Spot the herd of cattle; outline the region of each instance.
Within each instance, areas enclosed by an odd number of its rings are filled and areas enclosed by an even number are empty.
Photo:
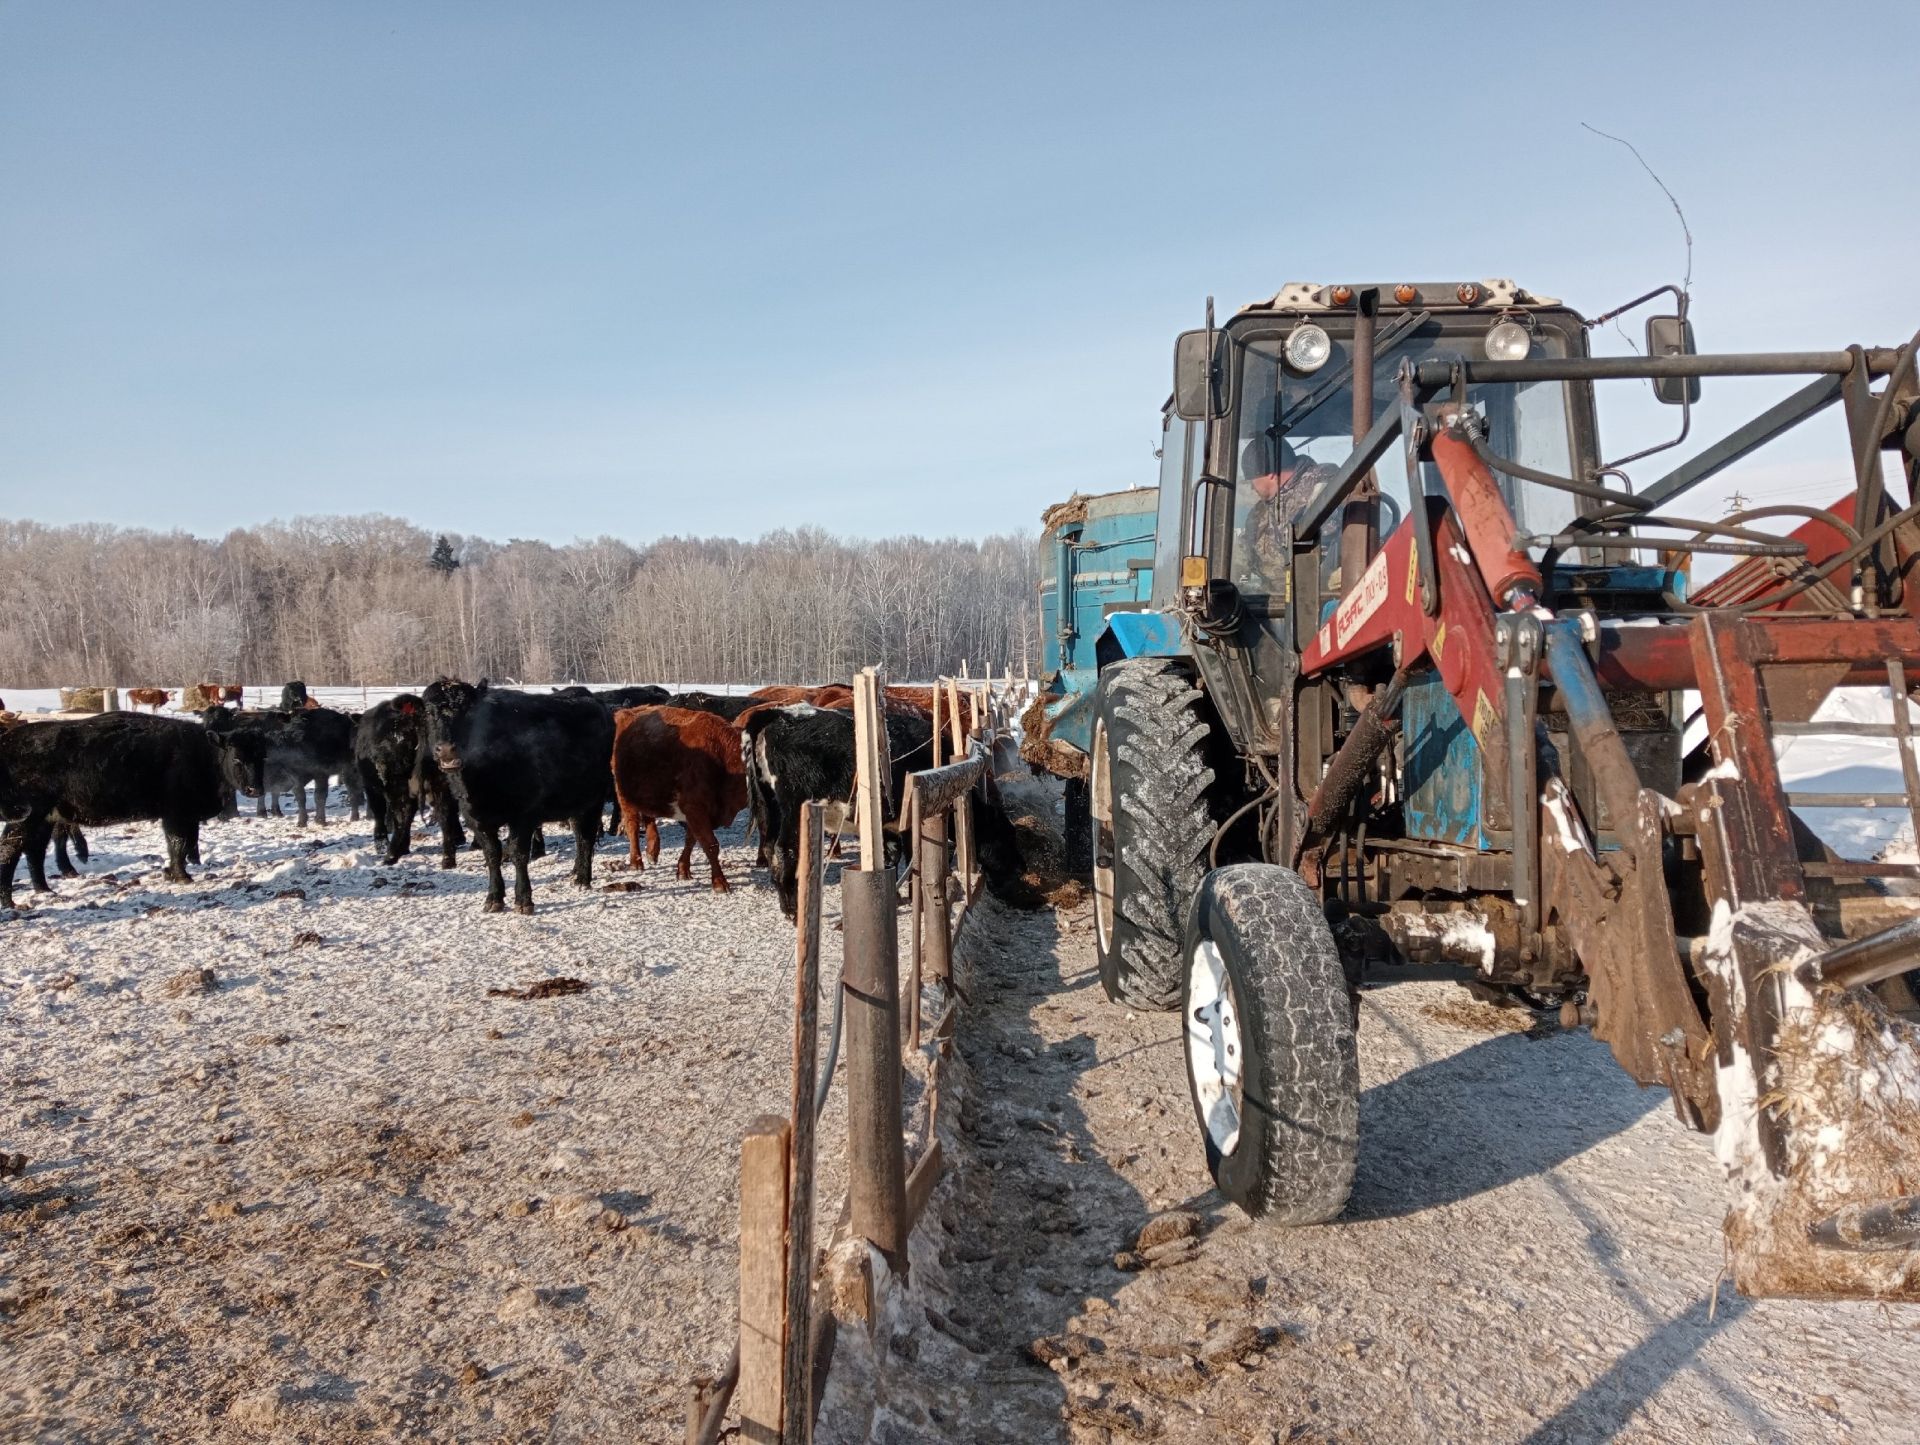
[[[576,843],[573,881],[589,887],[595,843],[605,832],[625,831],[631,868],[642,868],[642,833],[651,859],[659,858],[658,821],[679,821],[687,834],[677,874],[687,880],[696,841],[707,855],[714,891],[728,891],[716,835],[747,808],[786,916],[796,913],[800,805],[820,801],[836,829],[854,793],[855,753],[851,688],[770,687],[741,698],[640,686],[598,691],[573,686],[546,694],[445,679],[354,714],[318,705],[299,682],[286,685],[277,710],[210,705],[196,719],[116,711],[82,719],[13,723],[0,731],[0,908],[13,908],[13,878],[24,853],[34,891],[47,891],[46,854],[51,843],[60,873],[73,874],[67,844],[86,862],[84,826],[157,819],[167,840],[167,880],[189,882],[203,822],[234,814],[236,791],[275,813],[284,790],[296,794],[300,826],[307,824],[306,787],[314,784],[316,821],[323,825],[330,780],[341,779],[355,820],[364,802],[389,865],[411,851],[413,826],[426,807],[439,827],[441,867],[453,868],[470,829],[486,860],[488,913],[505,909],[503,857],[513,862],[515,911],[533,912],[528,858],[541,855],[544,823],[571,824]],[[889,817],[896,815],[906,775],[932,764],[932,690],[888,687],[885,707],[891,765]]]

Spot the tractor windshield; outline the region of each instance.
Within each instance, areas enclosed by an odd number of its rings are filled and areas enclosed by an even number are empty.
[[[1234,455],[1235,511],[1234,576],[1243,591],[1256,594],[1280,593],[1285,562],[1278,533],[1329,469],[1344,461],[1354,447],[1351,385],[1327,386],[1350,356],[1346,343],[1336,339],[1329,362],[1312,374],[1300,375],[1281,360],[1284,335],[1251,338],[1241,349],[1237,440]],[[1475,384],[1468,392],[1492,451],[1530,467],[1566,476],[1574,471],[1566,388],[1558,382]],[[1479,335],[1444,335],[1437,325],[1423,328],[1375,359],[1374,416],[1399,403],[1393,378],[1402,361],[1459,355],[1479,346]],[[1575,499],[1569,494],[1500,477],[1501,488],[1523,532],[1557,533],[1575,517]],[[1409,489],[1403,450],[1390,450],[1376,469],[1381,492],[1379,531],[1384,538],[1405,516]],[[1338,526],[1327,528],[1324,579],[1329,590],[1337,590]],[[1534,338],[1534,356],[1565,355],[1565,339],[1543,327]],[[1426,462],[1423,481],[1429,494],[1445,493],[1437,469]]]

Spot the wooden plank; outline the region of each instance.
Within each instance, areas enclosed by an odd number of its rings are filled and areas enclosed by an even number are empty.
[[[916,929],[923,940],[924,966],[927,979],[944,982],[951,978],[951,933],[948,900],[949,861],[947,816],[944,812],[927,810],[916,797],[914,809],[915,820],[916,873],[921,885],[917,898]],[[917,999],[915,1044],[918,1040]]]
[[[937,1138],[931,1141],[926,1151],[915,1165],[907,1181],[907,1217],[909,1230],[916,1226],[937,1183],[942,1165],[942,1150]]]
[[[790,1127],[787,1120],[765,1113],[752,1120],[742,1144],[740,1198],[740,1377],[734,1393],[742,1440],[778,1445],[781,1439],[786,1303],[787,1215]]]
[[[920,1040],[923,963],[926,942],[923,920],[926,881],[925,860],[920,848],[922,825],[918,793],[910,789],[904,804],[907,821],[905,836],[915,851],[910,871],[909,910],[911,921],[910,974],[908,989],[907,1046],[918,1049]]]
[[[803,804],[800,831],[798,916],[796,934],[795,1021],[793,1041],[790,1151],[783,1386],[786,1445],[805,1445],[811,1438],[811,1324],[815,1187],[819,998],[824,840],[822,810],[817,801]]]
[[[953,808],[953,821],[951,833],[954,846],[955,866],[964,880],[970,879],[973,849],[970,811],[963,797]],[[946,680],[949,708],[950,730],[954,753],[957,758],[965,750],[963,716],[958,685],[954,679]]]
[[[889,752],[878,669],[866,667],[855,676],[854,688],[856,743],[856,812],[860,850],[859,871],[871,872],[884,868],[884,818],[890,778]]]

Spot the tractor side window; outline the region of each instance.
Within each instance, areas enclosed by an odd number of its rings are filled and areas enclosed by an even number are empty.
[[[1195,424],[1181,421],[1169,412],[1163,419],[1154,559],[1154,589],[1157,598],[1171,598],[1178,585],[1179,561],[1184,549],[1180,526],[1184,488],[1192,472],[1192,456],[1195,446]]]

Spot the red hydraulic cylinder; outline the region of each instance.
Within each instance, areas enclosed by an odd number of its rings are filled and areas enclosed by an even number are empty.
[[[1452,428],[1441,429],[1433,438],[1431,454],[1445,481],[1473,557],[1492,598],[1502,608],[1511,608],[1514,595],[1520,591],[1537,598],[1543,590],[1541,575],[1533,561],[1515,545],[1518,528],[1492,473],[1475,453],[1467,439]]]

